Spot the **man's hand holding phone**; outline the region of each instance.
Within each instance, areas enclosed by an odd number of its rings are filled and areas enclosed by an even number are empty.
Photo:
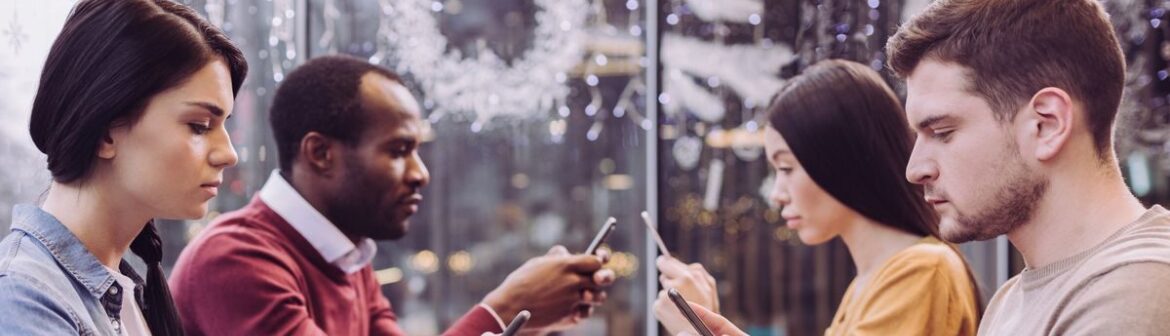
[[[617,275],[611,270],[601,268],[609,259],[609,250],[600,247],[614,229],[615,221],[611,218],[592,241],[584,254],[572,255],[564,246],[555,246],[546,255],[531,259],[509,275],[502,284],[484,298],[483,303],[491,307],[505,321],[513,320],[522,310],[527,310],[532,314],[524,326],[524,330],[537,329],[548,331],[564,330],[573,327],[592,314],[593,308],[605,302],[606,296],[605,289],[615,281]]]

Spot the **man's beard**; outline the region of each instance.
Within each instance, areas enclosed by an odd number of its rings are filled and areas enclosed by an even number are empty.
[[[1041,200],[1047,192],[1048,180],[1044,177],[1025,166],[1017,153],[1008,160],[1009,166],[1004,168],[1006,176],[1002,179],[1003,183],[996,189],[989,202],[981,208],[971,212],[965,212],[951,203],[954,211],[953,222],[940,227],[941,235],[945,240],[955,243],[961,243],[977,240],[987,240],[1010,232],[1031,220]]]

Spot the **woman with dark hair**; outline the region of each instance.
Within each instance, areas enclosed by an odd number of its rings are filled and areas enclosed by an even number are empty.
[[[940,241],[937,216],[925,200],[921,188],[905,180],[904,173],[914,141],[898,99],[877,73],[865,65],[832,59],[815,65],[793,80],[777,95],[769,108],[769,126],[765,131],[765,145],[770,164],[777,170],[771,200],[783,206],[782,215],[804,244],[818,245],[840,236],[850,253],[858,272],[847,290],[826,335],[974,335],[982,307],[979,291],[971,271],[955,246]],[[716,334],[744,334],[715,312],[717,305],[714,281],[698,264],[685,265],[675,259],[659,258],[662,286],[679,289],[686,298],[695,298],[691,305]],[[663,294],[655,304],[655,313],[672,334],[693,329]]]
[[[238,161],[224,125],[248,68],[241,52],[222,33],[187,7],[168,0],[82,0],[75,6],[48,54],[32,109],[30,132],[36,147],[46,155],[53,180],[40,205],[18,205],[13,210],[12,232],[0,242],[0,323],[0,333],[26,335],[181,335],[181,329],[161,267],[161,244],[153,219],[196,219],[205,216],[209,199],[215,196],[223,170]],[[143,259],[149,268],[145,283],[122,258],[128,249]]]

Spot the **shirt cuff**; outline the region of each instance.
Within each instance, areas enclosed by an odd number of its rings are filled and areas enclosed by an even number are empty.
[[[487,311],[495,320],[499,325],[501,330],[506,330],[507,326],[495,310],[490,306],[483,303],[479,303],[478,305]]]

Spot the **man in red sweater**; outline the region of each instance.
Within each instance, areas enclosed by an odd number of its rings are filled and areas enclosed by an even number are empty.
[[[183,250],[170,278],[174,300],[188,335],[404,335],[389,302],[381,293],[370,264],[376,250],[375,240],[394,240],[406,235],[409,217],[417,211],[422,198],[419,190],[428,183],[429,175],[417,152],[422,130],[419,105],[393,72],[352,57],[328,56],[309,61],[288,75],[277,91],[269,117],[278,147],[280,165],[248,206],[220,216]],[[601,269],[605,256],[571,255],[559,245],[546,255],[529,260],[446,331],[445,335],[475,335],[503,332],[504,324],[524,309],[533,313],[526,330],[567,329],[581,320],[606,298],[603,290],[614,281],[614,272]]]

